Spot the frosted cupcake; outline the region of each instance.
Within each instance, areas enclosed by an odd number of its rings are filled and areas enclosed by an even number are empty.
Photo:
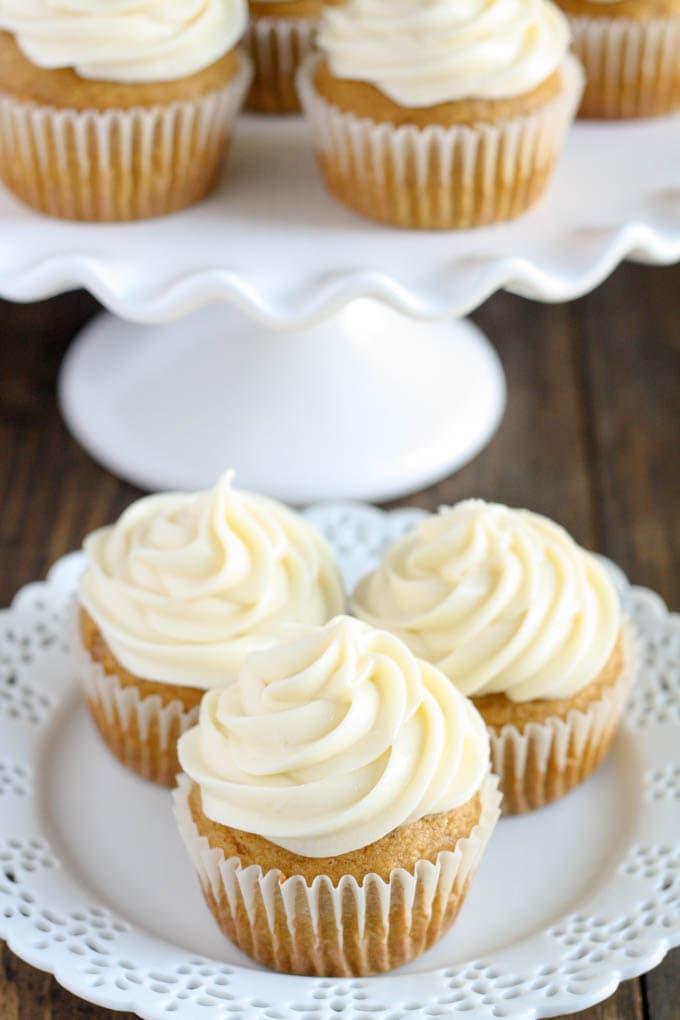
[[[114,525],[96,531],[85,540],[86,568],[79,585],[79,613],[75,646],[77,667],[90,711],[105,742],[122,762],[143,777],[171,786],[178,771],[176,745],[179,735],[195,723],[204,690],[234,682],[245,655],[275,643],[283,627],[290,622],[322,624],[342,610],[344,603],[342,584],[330,548],[304,519],[274,501],[234,489],[229,473],[210,491],[194,494],[165,494],[148,497],[133,504]]]
[[[437,669],[414,658],[402,641],[343,616],[323,628],[301,627],[284,645],[246,658],[236,686],[207,693],[202,702],[199,724],[180,739],[179,756],[185,774],[175,795],[176,816],[208,904],[224,933],[247,954],[268,967],[291,973],[342,976],[374,974],[404,964],[431,946],[454,921],[499,812],[497,781],[489,775],[489,741],[480,715]]]
[[[248,109],[256,112],[282,114],[301,112],[295,81],[299,66],[313,49],[318,26],[318,20],[323,7],[340,3],[344,0],[249,0],[251,21],[246,37],[246,45],[254,63],[255,75],[248,99]]]
[[[351,601],[357,615],[402,637],[415,654],[435,664],[478,707],[490,730],[493,767],[500,778],[504,813],[514,814],[537,808],[564,795],[596,769],[610,747],[632,679],[633,646],[617,594],[604,568],[594,556],[580,548],[561,526],[533,513],[471,499],[427,518],[388,550],[379,568],[360,582]]]
[[[190,205],[205,196],[217,181],[236,115],[244,99],[251,76],[249,59],[235,48],[247,26],[247,0],[195,0],[189,3],[159,3],[155,0],[103,4],[99,0],[0,0],[0,178],[25,203],[50,215],[78,220],[121,221],[161,215]]]
[[[581,94],[583,73],[569,51],[569,32],[566,19],[549,0],[399,0],[350,0],[341,7],[323,12],[318,42],[323,56],[309,59],[299,74],[301,102],[311,119],[321,168],[330,192],[358,213],[394,226],[425,228],[466,228],[512,219],[527,210],[540,197],[550,179]]]
[[[680,0],[557,0],[571,21],[576,50],[585,66],[587,81],[580,116],[596,118],[635,118],[665,114],[680,108]]]

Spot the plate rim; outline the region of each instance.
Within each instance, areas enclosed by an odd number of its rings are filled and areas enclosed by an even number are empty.
[[[625,959],[625,964],[603,961],[594,978],[584,984],[580,992],[568,995],[558,992],[551,998],[547,991],[553,976],[546,973],[542,987],[528,988],[524,981],[516,998],[498,998],[518,986],[502,982],[513,977],[512,969],[501,973],[495,979],[492,972],[499,967],[478,961],[411,974],[393,973],[372,978],[340,979],[298,978],[200,959],[201,966],[223,971],[229,983],[236,971],[244,975],[258,973],[258,984],[266,987],[287,982],[291,988],[290,1002],[295,998],[291,983],[304,983],[309,992],[309,1003],[318,1006],[318,1015],[325,1019],[342,1015],[341,1005],[351,1008],[368,1008],[370,1001],[355,996],[370,985],[372,1002],[388,998],[387,985],[391,985],[388,1012],[397,1016],[417,995],[416,987],[426,979],[434,985],[435,980],[451,990],[450,1002],[441,1002],[441,1010],[432,1015],[451,1017],[460,1015],[464,1000],[474,986],[489,985],[491,1001],[475,1003],[489,1008],[473,1015],[512,1017],[516,1020],[532,1020],[587,1008],[610,996],[622,981],[639,976],[658,964],[673,947],[680,945],[680,911],[665,936],[657,932],[640,955]],[[13,952],[31,965],[52,974],[61,985],[85,1000],[111,1009],[130,1010],[149,1020],[159,1020],[160,1016],[194,1017],[195,999],[186,999],[190,1012],[183,1011],[181,1003],[170,1013],[159,1000],[158,1009],[132,984],[114,995],[107,985],[92,985],[92,974],[86,976],[64,962],[64,953],[46,953],[32,947],[26,929],[0,911],[0,934]],[[364,533],[364,543],[373,544],[372,554],[378,554],[380,546],[413,524],[425,512],[411,507],[386,511],[364,504],[348,501],[317,504],[306,511],[307,517],[328,535],[329,531],[343,534],[346,542],[358,528]],[[8,609],[0,611],[0,626],[18,614],[29,613],[34,603],[41,602],[49,608],[53,602],[68,600],[68,591],[82,561],[82,552],[73,552],[54,563],[45,581],[31,583],[18,591]],[[669,612],[662,598],[650,589],[629,584],[620,568],[602,556],[621,590],[641,612],[648,613],[664,632],[677,638],[680,650],[680,614]],[[283,1019],[299,1020],[312,1014],[291,1004],[279,1009],[276,1003],[232,999],[243,1019],[263,1020],[279,1012]],[[538,935],[534,933],[512,946],[520,955]],[[577,935],[583,925],[575,914],[565,927]],[[75,682],[71,679],[55,702],[55,711],[69,690],[73,691]],[[205,1018],[232,1015],[221,1011],[216,999],[216,1012],[201,1010]],[[680,878],[680,836],[672,850],[678,859],[678,882]],[[3,878],[3,835],[0,835],[0,886]],[[105,910],[103,924],[115,925],[116,916]],[[677,717],[670,724],[675,732],[680,732],[680,696]],[[381,1008],[370,1008],[366,1016],[386,1016]],[[587,940],[597,934],[592,928],[580,935]],[[493,1012],[500,1002],[507,1003],[506,1012]],[[0,736],[5,721],[0,702]],[[163,943],[159,937],[143,932],[155,943]],[[0,797],[0,820],[3,816],[3,797]],[[678,755],[675,769],[680,775],[680,759]],[[671,649],[671,665],[680,664],[674,657]],[[46,726],[38,731],[47,734],[52,727]],[[0,887],[0,909],[3,903],[3,893]],[[458,995],[457,983],[462,988],[463,996]],[[349,998],[337,999],[348,992]],[[197,963],[193,971],[201,970]]]

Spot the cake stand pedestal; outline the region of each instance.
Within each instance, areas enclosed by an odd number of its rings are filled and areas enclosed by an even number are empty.
[[[110,470],[147,489],[198,489],[219,475],[226,465],[235,467],[241,485],[299,505],[319,499],[366,498],[380,502],[421,487],[463,465],[483,447],[497,428],[505,403],[504,377],[496,352],[478,329],[464,320],[438,324],[414,322],[385,305],[358,299],[320,324],[275,335],[231,308],[213,303],[167,326],[138,326],[104,314],[84,330],[68,352],[60,379],[60,401],[65,418],[76,439]]]
[[[207,486],[226,465],[236,467],[239,483],[296,504],[342,497],[384,500],[423,487],[468,462],[494,434],[504,407],[504,379],[496,355],[484,336],[461,319],[501,287],[541,301],[566,301],[591,291],[625,258],[665,265],[680,259],[680,116],[620,124],[578,124],[571,134],[558,171],[544,202],[518,222],[469,232],[412,232],[390,229],[359,219],[326,194],[314,163],[307,126],[301,119],[243,118],[224,183],[207,201],[181,214],[150,222],[114,225],[60,223],[37,216],[0,189],[0,296],[31,301],[82,285],[116,316],[93,322],[76,341],[65,362],[59,390],[65,417],[76,437],[101,463],[144,488],[194,488]]]

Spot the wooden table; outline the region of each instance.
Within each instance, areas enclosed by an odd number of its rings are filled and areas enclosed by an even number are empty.
[[[497,344],[508,375],[510,402],[504,423],[494,442],[473,464],[454,477],[407,502],[430,508],[473,495],[533,508],[560,520],[582,544],[602,551],[619,563],[633,581],[656,588],[673,608],[680,609],[680,267],[661,269],[625,266],[595,294],[571,305],[556,307],[533,304],[505,295],[495,296],[475,317]],[[60,360],[75,330],[95,312],[95,302],[81,293],[25,308],[0,303],[0,603],[5,605],[19,586],[43,576],[49,563],[79,544],[88,531],[114,518],[138,493],[99,468],[76,446],[61,422],[55,402],[55,382]],[[103,1020],[120,1016],[76,1000],[51,978],[20,962],[5,946],[0,946],[0,1020]],[[680,1020],[680,951],[675,951],[647,977],[624,984],[609,1001],[581,1015],[592,1020]]]

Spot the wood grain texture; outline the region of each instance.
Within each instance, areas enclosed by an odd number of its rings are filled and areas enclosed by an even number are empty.
[[[556,307],[533,304],[505,295],[495,296],[474,317],[496,342],[508,376],[510,403],[501,430],[485,452],[459,474],[403,503],[431,508],[473,495],[531,507],[560,521],[582,542],[613,557],[633,581],[655,587],[674,609],[680,609],[680,289],[680,267],[665,270],[625,266],[595,294],[570,305]],[[55,399],[57,370],[72,335],[96,310],[95,302],[81,292],[32,306],[0,305],[0,604],[6,604],[19,586],[43,576],[51,561],[78,545],[89,530],[114,518],[139,493],[100,469],[73,442],[60,420]],[[113,1020],[125,1015],[96,1008],[74,998],[52,979],[19,961],[6,947],[0,946],[0,1020]],[[578,1015],[582,1020],[680,1020],[680,952],[674,952],[646,978],[624,984],[609,1001]]]

